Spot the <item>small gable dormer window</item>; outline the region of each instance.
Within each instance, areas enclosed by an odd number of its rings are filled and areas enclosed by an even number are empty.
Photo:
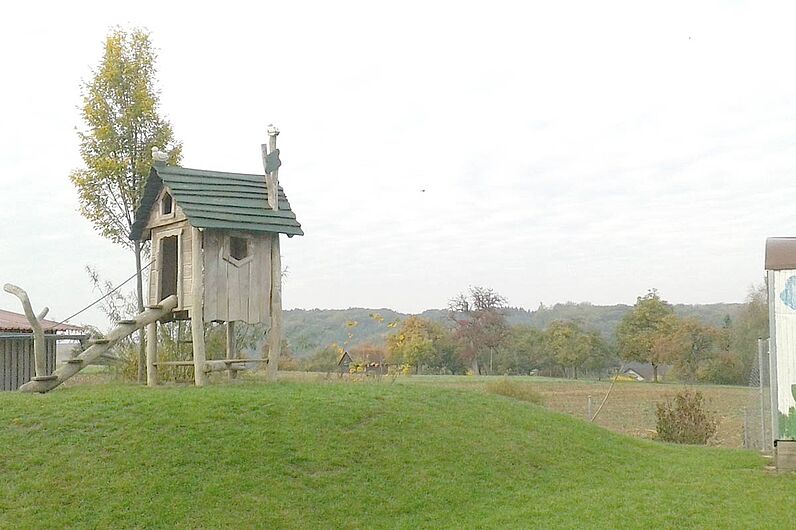
[[[161,215],[171,215],[173,212],[173,200],[172,196],[168,193],[164,193],[164,194],[161,200]]]

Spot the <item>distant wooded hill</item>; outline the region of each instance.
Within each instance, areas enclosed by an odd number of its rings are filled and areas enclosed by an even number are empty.
[[[401,321],[411,315],[384,308],[379,309],[351,308],[342,310],[333,309],[289,310],[284,313],[285,333],[293,355],[298,358],[307,357],[319,349],[334,343],[342,346],[348,340],[347,348],[369,343],[383,346],[386,336],[396,329],[388,326],[391,322]],[[631,306],[625,305],[598,306],[587,303],[564,303],[551,306],[541,306],[535,310],[508,307],[504,311],[511,325],[523,324],[543,329],[556,320],[576,321],[582,328],[597,331],[609,341],[613,341],[615,328]],[[707,324],[721,326],[728,315],[733,320],[744,304],[737,303],[721,304],[690,305],[678,304],[673,306],[676,314],[682,317],[694,317]],[[431,309],[423,312],[419,316],[445,324],[450,322],[447,310]]]

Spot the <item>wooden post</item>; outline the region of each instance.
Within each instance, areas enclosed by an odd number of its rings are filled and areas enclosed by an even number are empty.
[[[269,303],[271,319],[271,327],[268,333],[268,363],[266,367],[266,381],[275,381],[278,373],[278,362],[281,351],[282,321],[281,280],[281,259],[279,233],[274,233],[272,238],[271,251],[271,290],[269,298]],[[266,157],[276,151],[276,144],[279,131],[275,126],[269,124],[267,131],[269,138],[269,145],[262,144],[263,162],[266,180],[269,207],[274,210],[278,210],[278,167],[269,172],[269,165]]]
[[[191,227],[192,255],[192,291],[191,314],[192,339],[195,380],[195,386],[203,386],[205,382],[205,376],[204,367],[206,359],[204,336],[203,303],[204,290],[203,285],[203,275],[202,266],[203,262],[202,249],[202,233],[195,227]]]
[[[268,333],[268,362],[266,368],[266,380],[271,381],[275,381],[277,376],[278,368],[278,362],[281,351],[282,323],[281,277],[281,265],[280,242],[278,233],[274,233],[272,238],[271,253],[271,284],[270,303],[271,327]]]
[[[147,386],[152,387],[158,385],[158,377],[156,364],[157,360],[157,321],[154,321],[146,326],[146,374]]]
[[[34,313],[27,293],[21,288],[11,284],[4,284],[4,290],[18,298],[22,304],[25,315],[29,322],[33,331],[34,339],[34,361],[35,377],[32,379],[42,381],[56,378],[46,374],[46,348],[44,332],[40,322],[46,315],[49,309],[45,307],[37,318]]]
[[[262,144],[262,152],[263,162],[266,180],[269,207],[273,210],[278,210],[278,168],[270,172],[268,170],[267,156],[276,150],[276,141],[279,131],[275,126],[269,124],[267,131],[269,138],[269,145]]]
[[[226,324],[226,359],[228,360],[236,358],[237,351],[236,351],[235,328],[235,321],[228,321]],[[237,370],[232,368],[230,363],[229,376],[230,380],[237,378]]]

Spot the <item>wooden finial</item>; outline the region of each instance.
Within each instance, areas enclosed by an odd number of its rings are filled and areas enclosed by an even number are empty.
[[[152,159],[154,164],[159,165],[165,165],[168,160],[168,153],[160,151],[158,147],[152,147]]]
[[[280,133],[279,129],[272,124],[267,125],[267,132],[269,139],[268,144],[262,144],[262,157],[266,180],[269,207],[273,210],[278,210],[278,169],[281,164],[279,157],[279,151],[276,147],[276,143],[277,137]]]

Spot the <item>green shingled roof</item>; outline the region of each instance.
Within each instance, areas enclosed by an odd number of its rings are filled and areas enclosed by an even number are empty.
[[[257,175],[209,171],[170,166],[153,166],[148,179],[135,219],[130,236],[131,240],[141,239],[153,206],[163,186],[168,187],[176,203],[181,207],[191,224],[198,228],[210,228],[283,233],[289,236],[304,234],[281,187],[278,191],[279,211],[268,208],[268,196],[264,175]]]

